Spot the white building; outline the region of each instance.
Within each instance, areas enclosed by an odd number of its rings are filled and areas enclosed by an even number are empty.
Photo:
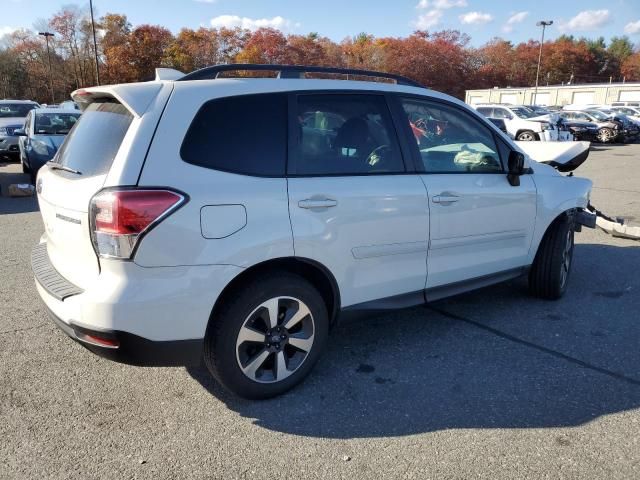
[[[607,83],[605,84],[592,84],[553,86],[539,86],[537,95],[534,99],[535,87],[512,88],[514,87],[471,90],[466,91],[466,103],[471,105],[479,103],[501,103],[520,104],[557,105],[561,106],[569,104],[608,104],[619,101],[640,101],[640,83]]]

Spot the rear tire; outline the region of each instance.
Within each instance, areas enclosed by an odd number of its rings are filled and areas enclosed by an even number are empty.
[[[210,372],[226,389],[239,396],[250,399],[264,399],[280,395],[300,383],[309,373],[320,356],[327,342],[329,323],[327,309],[322,297],[315,287],[301,276],[285,272],[259,276],[244,285],[238,291],[226,297],[211,319],[206,333],[204,349],[204,361]]]
[[[560,218],[556,219],[546,232],[540,245],[533,264],[529,273],[529,289],[532,295],[545,299],[556,300],[563,296],[566,290],[571,269],[574,246],[574,235],[573,226],[568,216],[564,215]]]

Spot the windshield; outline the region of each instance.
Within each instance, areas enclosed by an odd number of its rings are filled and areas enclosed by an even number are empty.
[[[108,172],[133,119],[132,114],[121,104],[114,101],[96,102],[89,105],[79,119],[65,140],[58,153],[56,161],[62,165],[79,171],[85,176],[99,175]]]
[[[80,115],[79,113],[36,113],[34,133],[37,135],[66,135],[76,123]]]
[[[29,112],[37,106],[34,104],[9,104],[5,103],[0,105],[0,118],[21,117],[26,117]]]
[[[537,114],[531,110],[525,107],[512,107],[511,110],[520,118],[532,118],[538,116],[538,114]]]
[[[591,110],[586,112],[587,113],[592,116],[598,120],[602,121],[607,120],[608,116],[603,113],[595,110]]]

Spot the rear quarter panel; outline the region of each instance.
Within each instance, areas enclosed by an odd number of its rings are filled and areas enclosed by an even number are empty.
[[[272,258],[294,256],[293,239],[289,218],[286,178],[269,178],[255,177],[218,171],[186,163],[181,159],[180,150],[183,139],[197,111],[203,103],[218,96],[231,94],[226,88],[214,88],[197,85],[182,89],[177,85],[171,95],[156,131],[139,180],[139,186],[168,186],[186,193],[189,198],[188,203],[168,217],[143,238],[135,257],[135,262],[146,267],[160,266],[225,264],[247,267]],[[242,219],[230,219],[224,214],[217,218],[230,220],[229,235],[222,238],[204,238],[208,235],[201,225],[201,212],[206,211],[208,218],[215,206],[225,206],[242,205]],[[222,208],[226,212],[234,209]]]

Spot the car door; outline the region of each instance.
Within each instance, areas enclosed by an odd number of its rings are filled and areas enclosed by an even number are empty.
[[[34,113],[30,112],[25,119],[24,124],[22,128],[26,134],[19,137],[18,141],[21,158],[25,158],[28,162],[27,154],[27,150],[29,142],[29,137],[31,130],[31,120]]]
[[[452,103],[416,97],[399,98],[403,110],[408,117],[422,117],[424,122],[439,125],[438,129],[419,138],[414,146],[414,156],[429,195],[430,225],[430,239],[427,266],[427,300],[431,289],[496,275],[503,275],[527,265],[536,213],[536,189],[531,175],[522,175],[519,186],[511,186],[506,177],[505,166],[510,149],[509,144],[476,114]]]
[[[407,170],[403,151],[384,94],[348,92],[332,93],[292,94],[290,98],[290,148],[288,168],[288,188],[291,224],[293,229],[295,255],[315,261],[329,269],[336,279],[340,290],[342,308],[390,297],[393,306],[405,300],[409,304],[422,300],[425,281],[428,231],[428,207],[426,190],[418,174]]]

